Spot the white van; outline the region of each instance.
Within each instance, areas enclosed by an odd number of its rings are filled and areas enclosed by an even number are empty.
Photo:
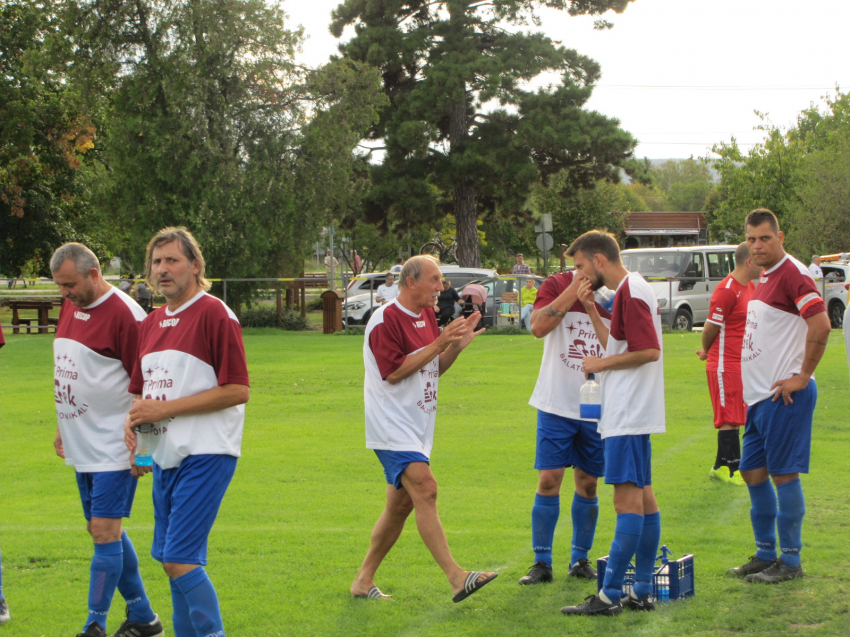
[[[629,271],[640,273],[652,287],[658,299],[663,324],[676,329],[690,330],[696,324],[702,324],[707,320],[711,295],[719,282],[735,269],[734,255],[737,245],[714,245],[710,246],[690,246],[650,249],[630,249],[621,252],[624,265]]]

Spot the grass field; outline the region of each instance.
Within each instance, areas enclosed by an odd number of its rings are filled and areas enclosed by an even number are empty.
[[[440,485],[440,511],[453,553],[462,567],[501,572],[497,580],[462,604],[452,605],[450,588],[410,523],[378,574],[377,583],[396,599],[383,603],[349,599],[348,587],[364,555],[372,525],[382,509],[385,486],[378,461],[364,446],[362,394],[362,338],[258,330],[245,333],[252,387],[241,460],[210,540],[210,574],[220,596],[227,633],[233,637],[285,635],[323,636],[620,635],[846,635],[850,587],[849,498],[847,471],[850,395],[842,334],[835,331],[818,372],[819,400],[816,414],[811,476],[803,478],[808,512],[805,522],[803,563],[807,578],[774,587],[750,585],[724,577],[725,569],[743,563],[753,552],[747,489],[715,485],[706,480],[716,447],[703,368],[694,354],[699,334],[669,334],[664,337],[668,434],[653,436],[655,489],[662,512],[662,541],[677,554],[696,553],[696,598],[662,605],[659,612],[607,618],[566,618],[557,611],[563,604],[580,602],[595,586],[565,578],[571,531],[567,493],[555,544],[555,583],[525,588],[515,584],[531,564],[530,513],[537,476],[533,469],[535,413],[527,404],[537,373],[543,343],[528,336],[479,338],[443,379],[432,467]],[[0,629],[0,637],[75,636],[85,619],[91,542],[85,530],[72,470],[53,454],[52,441],[56,425],[51,386],[51,337],[14,335],[0,352],[0,546],[3,563],[3,586],[14,620]],[[133,515],[126,526],[138,549],[148,593],[171,634],[168,581],[148,554],[152,536],[151,480],[140,482]],[[594,558],[608,553],[615,519],[609,487],[603,487]],[[123,604],[117,595],[108,629],[114,631],[123,619]]]

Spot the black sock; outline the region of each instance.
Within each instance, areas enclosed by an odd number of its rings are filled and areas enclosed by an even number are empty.
[[[718,443],[721,457],[724,465],[729,467],[731,475],[739,470],[741,452],[738,428],[730,430],[718,430]]]
[[[722,432],[718,431],[718,441],[716,457],[713,469],[715,470],[724,465],[723,457],[721,449],[721,439],[719,435]]]

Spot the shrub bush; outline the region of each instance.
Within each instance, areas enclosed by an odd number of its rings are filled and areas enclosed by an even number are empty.
[[[240,322],[243,327],[277,327],[277,315],[275,307],[267,305],[263,305],[244,310],[241,317]],[[282,312],[282,329],[292,331],[302,331],[310,329],[308,321],[298,313],[285,309]]]

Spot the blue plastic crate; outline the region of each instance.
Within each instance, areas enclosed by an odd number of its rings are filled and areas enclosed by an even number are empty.
[[[670,560],[664,563],[662,559],[668,552],[666,546],[662,548],[662,554],[655,561],[662,560],[661,566],[657,567],[653,579],[653,597],[659,601],[669,601],[695,596],[694,577],[694,556],[690,554],[676,560]],[[625,574],[622,592],[623,597],[630,594],[635,582],[635,572],[634,565],[630,563]],[[608,562],[608,556],[597,559],[598,589],[602,588],[604,577]]]

